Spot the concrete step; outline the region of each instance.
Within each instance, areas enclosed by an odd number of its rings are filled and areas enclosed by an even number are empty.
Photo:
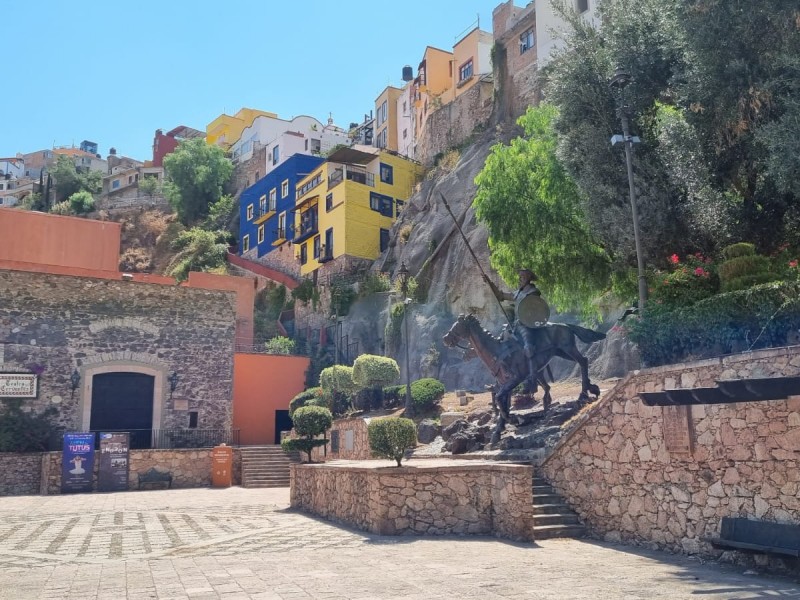
[[[564,514],[573,512],[569,505],[562,503],[555,503],[551,504],[534,504],[534,516],[548,514]]]
[[[579,538],[586,535],[586,528],[581,525],[544,525],[542,526],[534,526],[533,533],[535,540],[559,538]]]
[[[533,494],[540,494],[551,495],[556,493],[552,486],[548,485],[533,485]]]
[[[282,488],[291,487],[288,481],[284,483],[253,483],[241,486],[247,488]]]
[[[563,502],[562,498],[558,494],[552,493],[538,494],[534,493],[532,499],[533,505],[536,506],[544,504],[562,504]]]
[[[553,525],[580,525],[579,517],[573,513],[551,513],[549,514],[542,514],[534,515],[534,522],[536,526]]]

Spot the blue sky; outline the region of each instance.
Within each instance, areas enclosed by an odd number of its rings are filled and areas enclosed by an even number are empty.
[[[306,113],[324,121],[331,112],[337,125],[346,127],[374,107],[374,99],[387,84],[400,85],[403,65],[417,66],[427,45],[447,49],[480,18],[481,28],[491,32],[491,12],[500,0],[404,0],[397,2],[350,0],[307,0],[303,3],[281,0],[142,0],[131,4],[91,0],[78,3],[58,0],[38,0],[35,10],[22,2],[5,6],[4,13],[15,23],[3,28],[6,82],[0,101],[3,116],[0,137],[0,157],[78,143],[85,139],[97,142],[104,158],[112,145],[121,154],[144,160],[152,157],[153,131],[183,125],[201,129],[222,112],[233,114],[242,106],[276,112],[282,119]]]

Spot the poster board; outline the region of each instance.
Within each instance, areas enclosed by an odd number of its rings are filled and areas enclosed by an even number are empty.
[[[74,433],[65,433],[63,437],[62,467],[61,476],[61,493],[83,493],[92,491],[93,483],[94,451],[95,435],[90,432],[76,432]]]
[[[100,433],[100,449],[98,479],[98,490],[106,492],[111,491],[124,491],[128,489],[129,479],[129,462],[130,432],[110,432],[108,433]]]

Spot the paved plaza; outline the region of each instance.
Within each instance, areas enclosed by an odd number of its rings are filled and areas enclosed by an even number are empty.
[[[368,535],[288,510],[288,489],[200,489],[41,497],[0,497],[0,599],[212,599],[300,599],[523,598],[527,599],[610,598],[800,598],[800,584],[790,580],[743,573],[744,569],[627,547],[573,540],[547,540],[532,544],[517,544],[489,538],[396,538]]]

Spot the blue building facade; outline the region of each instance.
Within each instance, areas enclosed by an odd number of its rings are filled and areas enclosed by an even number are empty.
[[[318,156],[295,154],[264,177],[243,191],[239,199],[240,211],[239,253],[251,258],[262,257],[284,242],[293,240],[294,211],[297,182],[323,163],[324,159]]]

